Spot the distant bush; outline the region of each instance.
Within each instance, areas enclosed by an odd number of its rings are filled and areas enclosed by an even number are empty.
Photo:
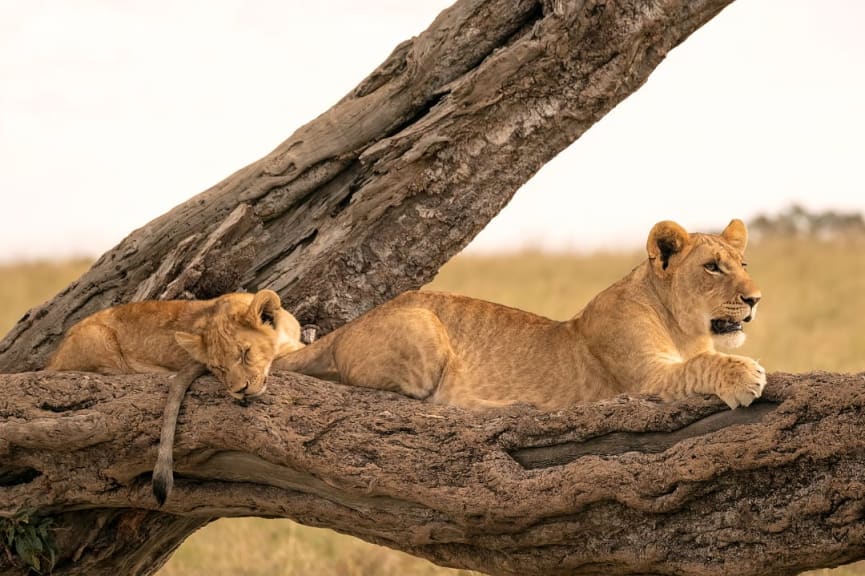
[[[774,216],[760,215],[753,219],[749,224],[749,231],[757,237],[812,237],[824,239],[829,239],[841,237],[865,235],[865,221],[862,214],[857,212],[841,212],[830,210],[819,212],[812,212],[797,204],[793,204],[786,210]]]

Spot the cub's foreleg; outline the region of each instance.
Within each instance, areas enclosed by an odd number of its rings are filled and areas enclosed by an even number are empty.
[[[705,352],[687,360],[665,359],[655,364],[642,389],[643,392],[659,395],[666,400],[680,399],[690,394],[714,394],[718,396],[733,409],[739,406],[748,406],[761,395],[766,382],[766,371],[757,361],[744,356],[724,354],[717,352]]]

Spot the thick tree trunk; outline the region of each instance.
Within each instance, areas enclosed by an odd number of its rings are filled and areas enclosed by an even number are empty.
[[[338,385],[287,373],[276,374],[269,394],[246,408],[227,400],[215,379],[203,378],[194,385],[181,415],[176,448],[177,485],[163,512],[157,510],[149,486],[167,380],[162,374],[113,378],[80,374],[27,373],[0,377],[0,386],[9,393],[0,407],[0,517],[25,509],[54,514],[60,555],[54,574],[150,574],[183,537],[214,517],[249,515],[288,517],[310,525],[326,526],[448,565],[472,568],[496,574],[573,574],[780,575],[853,560],[865,556],[865,437],[865,375],[772,375],[763,400],[750,408],[730,411],[715,398],[695,398],[675,404],[625,396],[550,414],[519,407],[483,415],[421,402],[393,394]],[[0,553],[0,575],[17,573]]]
[[[236,289],[275,288],[303,323],[316,323],[327,331],[404,290],[424,284],[499,211],[523,182],[643,83],[669,51],[733,0],[461,0],[443,12],[423,34],[399,45],[389,58],[351,93],[324,114],[301,128],[270,154],[136,231],[103,257],[80,280],[47,304],[30,311],[0,344],[0,372],[17,372],[41,368],[65,329],[84,316],[109,305],[146,298],[207,297]]]

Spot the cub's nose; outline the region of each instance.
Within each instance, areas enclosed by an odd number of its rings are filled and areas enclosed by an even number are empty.
[[[760,295],[756,295],[748,296],[741,295],[740,298],[743,302],[753,308],[760,301],[761,297]]]

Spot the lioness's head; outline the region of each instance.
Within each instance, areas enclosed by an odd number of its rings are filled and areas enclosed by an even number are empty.
[[[175,334],[176,340],[195,360],[204,364],[226,386],[233,397],[243,399],[258,396],[266,390],[267,377],[274,358],[304,346],[300,341],[300,326],[296,319],[282,308],[279,296],[271,290],[262,290],[255,294],[229,294],[219,298],[215,304],[213,313],[207,321],[205,329],[199,335],[180,331]]]
[[[744,222],[734,218],[720,235],[694,233],[690,234],[677,223],[669,221],[660,222],[652,228],[647,241],[647,248],[651,270],[660,281],[660,296],[681,330],[690,335],[711,334],[716,344],[726,347],[738,347],[744,342],[743,324],[755,318],[757,304],[762,296],[760,290],[748,274],[743,256],[747,243],[747,232]]]

